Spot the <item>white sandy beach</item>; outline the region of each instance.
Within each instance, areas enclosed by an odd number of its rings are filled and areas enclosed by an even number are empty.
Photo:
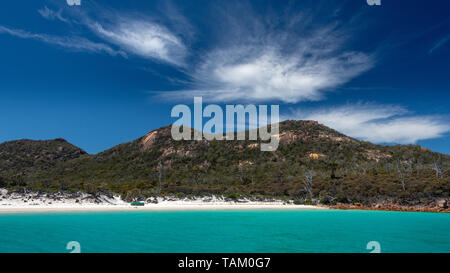
[[[145,202],[145,206],[131,206],[130,203],[124,201],[118,196],[106,197],[108,196],[101,196],[94,198],[86,194],[80,194],[75,197],[60,193],[50,196],[34,193],[8,193],[5,189],[0,189],[0,213],[21,213],[44,212],[87,211],[152,211],[175,210],[229,210],[252,209],[327,209],[323,207],[304,205],[296,205],[282,200],[256,201],[244,199],[235,201],[228,201],[223,198],[217,197],[205,197],[190,199],[179,199],[172,197],[158,198],[156,203]]]

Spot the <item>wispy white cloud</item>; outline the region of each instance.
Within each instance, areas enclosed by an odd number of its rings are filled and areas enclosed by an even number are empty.
[[[67,10],[67,17],[62,16],[63,10],[66,11],[61,5],[57,11],[51,9],[46,6],[38,10],[39,14],[43,17],[49,20],[59,20],[69,24],[75,28],[85,27],[105,42],[111,49],[112,46],[121,48],[121,52],[126,52],[140,57],[170,64],[178,67],[182,67],[186,65],[185,61],[188,51],[183,41],[182,37],[189,39],[193,37],[193,28],[189,23],[185,17],[180,14],[176,8],[167,3],[165,8],[166,14],[165,25],[156,22],[158,18],[137,13],[124,13],[108,9],[100,6],[93,2],[83,6],[83,9]]]
[[[94,31],[97,35],[129,52],[145,58],[157,60],[179,66],[183,66],[187,50],[182,40],[165,27],[147,20],[130,18],[131,17],[116,17],[113,24],[102,24],[96,21],[88,20],[87,24],[90,29]]]
[[[186,40],[190,41],[190,40],[194,39],[197,34],[197,29],[192,24],[189,19],[185,17],[179,9],[170,1],[164,1],[162,7],[161,5],[159,14],[164,16],[166,19],[164,20],[168,26],[172,31],[173,34],[182,37]]]
[[[448,42],[450,41],[450,35],[446,35],[448,36],[442,38],[434,44],[432,48],[429,50],[429,54],[431,54],[438,49],[443,46]]]
[[[298,55],[294,54],[284,55],[277,49],[262,47],[241,47],[211,52],[207,59],[192,76],[195,81],[196,89],[177,91],[175,95],[190,97],[194,95],[203,96],[206,101],[265,101],[276,100],[291,103],[308,100],[317,100],[321,99],[325,90],[334,88],[344,83],[368,69],[371,65],[370,57],[361,53],[353,52],[348,52],[334,56],[322,57],[317,55],[313,56]]]
[[[224,22],[229,29],[220,34],[224,40],[200,57],[200,61],[194,66],[193,72],[188,73],[192,80],[191,86],[185,89],[162,94],[165,98],[184,99],[202,95],[205,101],[221,102],[238,101],[243,102],[266,101],[280,101],[288,103],[295,103],[301,101],[312,101],[322,99],[325,92],[330,91],[358,76],[372,67],[375,61],[372,55],[361,52],[342,49],[348,35],[346,30],[338,24],[330,24],[319,27],[313,26],[310,19],[295,15],[291,21],[280,23],[274,26],[271,20],[261,20],[250,14],[246,16],[249,22],[234,18]]]
[[[67,19],[62,16],[62,9],[60,9],[57,11],[50,9],[46,6],[44,6],[44,7],[38,10],[38,13],[44,18],[48,20],[59,20],[63,22],[67,23],[70,21]]]
[[[5,33],[19,38],[36,40],[47,43],[52,44],[69,49],[79,51],[83,51],[99,53],[103,52],[113,56],[120,55],[126,58],[126,54],[122,51],[115,50],[106,44],[94,42],[82,37],[63,37],[50,35],[46,34],[32,33],[22,30],[18,29],[13,29],[2,26],[0,26],[0,34]]]
[[[295,111],[290,115],[282,119],[294,119],[315,120],[323,124],[352,137],[376,143],[389,143],[410,144],[422,140],[441,137],[446,133],[450,131],[450,124],[449,119],[441,116],[431,116],[412,115],[406,109],[397,106],[365,104],[351,104],[332,108],[326,108],[310,111]]]

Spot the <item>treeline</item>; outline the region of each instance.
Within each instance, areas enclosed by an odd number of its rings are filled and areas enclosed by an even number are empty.
[[[224,195],[232,199],[241,197],[294,199],[299,203],[321,203],[326,204],[349,203],[359,203],[368,205],[381,202],[393,202],[406,205],[427,204],[439,198],[450,198],[449,156],[437,153],[412,145],[382,146],[355,140],[314,122],[289,121],[281,124],[281,132],[288,136],[275,152],[261,152],[255,141],[173,141],[167,128],[159,129],[152,140],[144,143],[145,137],[115,147],[97,155],[79,154],[70,158],[35,165],[31,168],[14,172],[3,169],[0,179],[0,187],[18,190],[29,189],[40,191],[80,191],[95,194],[120,194],[129,201],[159,195],[195,196],[208,195]],[[60,152],[59,146],[54,146],[54,153]],[[78,150],[68,149],[72,154]]]

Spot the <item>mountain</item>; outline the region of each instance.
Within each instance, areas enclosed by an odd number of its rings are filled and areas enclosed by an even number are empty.
[[[16,178],[38,171],[55,167],[56,163],[67,161],[84,155],[86,152],[63,139],[59,138],[52,140],[46,140],[40,141],[24,139],[15,141],[11,141],[0,144],[0,174],[5,177]]]
[[[119,193],[128,200],[161,194],[182,196],[197,195],[223,195],[233,198],[248,196],[259,198],[273,197],[294,199],[299,201],[328,204],[347,203],[361,203],[365,205],[391,203],[409,205],[430,205],[443,198],[448,199],[450,195],[449,165],[450,156],[433,152],[416,145],[383,146],[353,139],[314,121],[285,121],[280,123],[279,148],[273,152],[261,152],[260,141],[206,141],[173,141],[170,126],[154,130],[139,139],[119,145],[95,155],[87,155],[80,149],[62,140],[54,140],[46,142],[20,141],[0,144],[0,173],[6,186],[11,188],[18,187],[47,191],[82,191],[90,193]]]

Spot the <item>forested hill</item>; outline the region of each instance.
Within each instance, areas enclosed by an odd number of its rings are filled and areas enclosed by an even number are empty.
[[[82,155],[86,154],[86,152],[79,148],[71,144],[62,138],[51,140],[46,140],[40,141],[24,139],[15,141],[11,141],[0,144],[0,173],[7,176],[14,176],[27,174],[42,169],[54,167],[57,163],[80,157]]]
[[[132,142],[121,144],[96,155],[88,155],[82,150],[60,139],[41,142],[36,142],[24,140],[0,144],[0,186],[15,189],[31,189],[45,191],[83,191],[91,193],[118,193],[130,200],[158,195],[223,195],[233,198],[248,196],[265,198],[270,197],[293,199],[299,202],[331,204],[340,203],[360,203],[368,205],[382,203],[392,203],[410,205],[431,205],[441,199],[448,199],[450,195],[450,157],[413,145],[381,146],[353,139],[314,121],[285,121],[280,123],[280,146],[275,152],[261,152],[258,141],[174,141],[171,137],[169,126],[158,129]]]

